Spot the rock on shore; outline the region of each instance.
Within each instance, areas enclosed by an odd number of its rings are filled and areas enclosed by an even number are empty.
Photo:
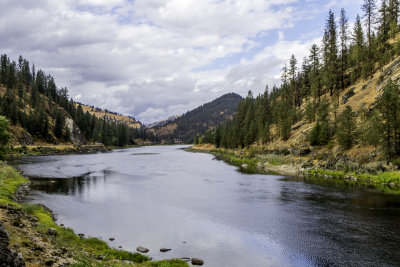
[[[2,224],[0,224],[0,265],[2,266],[21,267],[25,267],[25,264],[22,257],[22,254],[14,251],[12,251],[8,248],[9,244],[9,236],[7,232],[4,228]]]
[[[149,249],[141,246],[138,246],[137,249],[138,252],[145,253],[149,252]]]

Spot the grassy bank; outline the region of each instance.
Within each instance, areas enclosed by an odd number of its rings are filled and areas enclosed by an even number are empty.
[[[3,220],[6,228],[10,236],[10,247],[15,248],[23,254],[28,266],[42,266],[57,263],[70,264],[70,266],[128,266],[181,267],[188,266],[188,264],[178,259],[155,262],[150,261],[148,257],[141,254],[115,249],[108,246],[106,242],[96,238],[82,238],[75,234],[72,229],[60,226],[55,223],[50,212],[41,205],[27,204],[19,204],[14,201],[13,196],[21,185],[29,181],[22,176],[13,168],[3,163],[0,163],[0,221]]]
[[[241,172],[253,174],[266,174],[285,175],[289,175],[294,176],[298,174],[298,170],[294,166],[290,164],[290,160],[286,157],[275,155],[262,155],[253,150],[236,150],[218,149],[213,146],[207,145],[198,145],[185,149],[189,152],[200,153],[209,153],[214,155],[217,159],[222,160],[229,164],[236,166],[240,169]]]
[[[339,171],[328,170],[322,169],[312,169],[310,170],[305,170],[303,173],[304,176],[319,179],[330,179],[343,182],[347,184],[350,184],[368,188],[377,189],[383,192],[388,193],[400,194],[400,172],[383,172],[376,174],[362,173]]]
[[[275,173],[283,175],[296,176],[304,176],[313,179],[330,179],[339,182],[367,188],[376,189],[386,193],[400,194],[400,172],[394,171],[370,173],[366,173],[354,171],[334,170],[325,169],[318,167],[320,162],[314,162],[314,166],[305,166],[314,161],[308,157],[297,157],[289,155],[266,154],[254,149],[239,149],[233,150],[221,149],[217,149],[213,146],[209,145],[197,145],[186,149],[190,152],[197,152],[210,153],[216,156],[217,159],[221,159],[228,163],[239,167],[241,171],[261,174],[270,173]]]

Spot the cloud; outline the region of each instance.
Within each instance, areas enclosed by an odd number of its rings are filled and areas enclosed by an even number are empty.
[[[293,53],[301,61],[312,42],[317,42],[315,30],[302,29],[302,20],[316,20],[322,27],[326,10],[339,4],[352,5],[349,1],[267,0],[134,0],[62,0],[58,1],[42,0],[33,1],[23,0],[18,1],[0,0],[1,5],[0,14],[0,51],[16,59],[20,54],[55,77],[58,87],[67,86],[71,95],[81,102],[135,116],[146,123],[162,119],[184,112],[221,95],[233,91],[244,95],[250,89],[256,92],[262,92],[267,84],[272,85],[279,82],[278,77],[283,62]],[[305,34],[297,36],[285,32],[294,29]]]

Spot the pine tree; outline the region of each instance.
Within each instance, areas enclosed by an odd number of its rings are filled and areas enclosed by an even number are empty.
[[[346,106],[346,108],[341,115],[339,121],[338,129],[337,132],[338,142],[341,147],[345,149],[349,149],[354,145],[356,137],[356,127],[355,114],[350,106]]]
[[[382,65],[386,64],[390,57],[390,46],[388,42],[388,41],[390,37],[389,35],[390,31],[390,23],[388,11],[388,7],[386,3],[386,0],[382,0],[382,4],[381,7],[378,12],[379,12],[379,16],[377,21],[378,23],[378,47],[380,64]]]
[[[369,73],[371,79],[373,75],[373,63],[374,59],[373,54],[373,49],[372,51],[373,46],[372,41],[373,43],[373,24],[375,23],[376,13],[375,15],[376,5],[375,0],[364,0],[364,2],[362,6],[362,10],[364,11],[364,16],[363,16],[367,30],[367,40],[368,44],[367,57],[366,72]]]
[[[317,45],[313,44],[310,50],[309,63],[310,61],[310,74],[309,72],[311,83],[311,90],[315,99],[318,99],[318,103],[320,100],[320,98],[322,94],[321,76],[320,69],[321,68],[319,56],[319,49]]]
[[[355,82],[361,75],[361,71],[362,65],[364,61],[364,54],[365,46],[364,35],[361,23],[361,19],[359,15],[357,15],[356,21],[354,27],[354,32],[352,36],[352,58],[354,69],[355,77],[353,81],[351,82]]]
[[[399,86],[390,80],[385,87],[382,95],[378,101],[378,108],[381,114],[382,120],[382,124],[384,131],[384,146],[387,152],[389,159],[391,159],[394,154],[400,155],[400,99],[399,95],[400,91]]]
[[[340,22],[340,63],[341,71],[340,69],[341,82],[341,86],[342,92],[345,88],[345,84],[344,79],[345,73],[347,69],[347,57],[348,51],[347,47],[348,37],[348,19],[345,11],[342,7],[341,11]]]
[[[0,160],[4,160],[6,155],[9,141],[11,137],[11,136],[8,131],[9,126],[9,122],[7,118],[3,116],[0,116]]]
[[[289,64],[289,70],[290,80],[290,84],[292,95],[292,102],[294,107],[296,107],[300,105],[300,97],[299,88],[297,82],[297,60],[294,55],[292,55]]]
[[[63,131],[65,123],[65,119],[63,115],[60,111],[57,111],[55,117],[54,135],[58,138],[61,138],[63,135]]]
[[[326,86],[330,91],[330,96],[333,96],[335,86],[337,86],[338,76],[338,69],[339,71],[337,56],[338,52],[337,41],[336,24],[334,14],[330,9],[327,21],[324,35],[323,40],[324,47],[323,48],[323,52],[325,71],[325,82]]]
[[[390,29],[389,34],[391,38],[395,38],[396,35],[399,31],[398,23],[399,5],[399,1],[397,0],[389,0],[388,11],[388,20],[390,27]]]

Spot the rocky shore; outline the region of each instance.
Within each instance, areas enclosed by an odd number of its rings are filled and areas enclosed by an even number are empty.
[[[1,247],[0,262],[3,261],[3,265],[8,266],[65,266],[74,263],[73,254],[64,248],[58,248],[53,244],[52,236],[41,233],[36,230],[39,222],[39,218],[29,215],[21,209],[10,205],[0,205],[0,221],[1,225],[0,230],[0,234],[2,238]]]
[[[106,152],[111,150],[100,143],[99,145],[54,145],[32,146],[22,146],[14,147],[10,152],[10,157],[22,156],[31,155],[61,155],[66,154],[83,153],[87,153]]]

